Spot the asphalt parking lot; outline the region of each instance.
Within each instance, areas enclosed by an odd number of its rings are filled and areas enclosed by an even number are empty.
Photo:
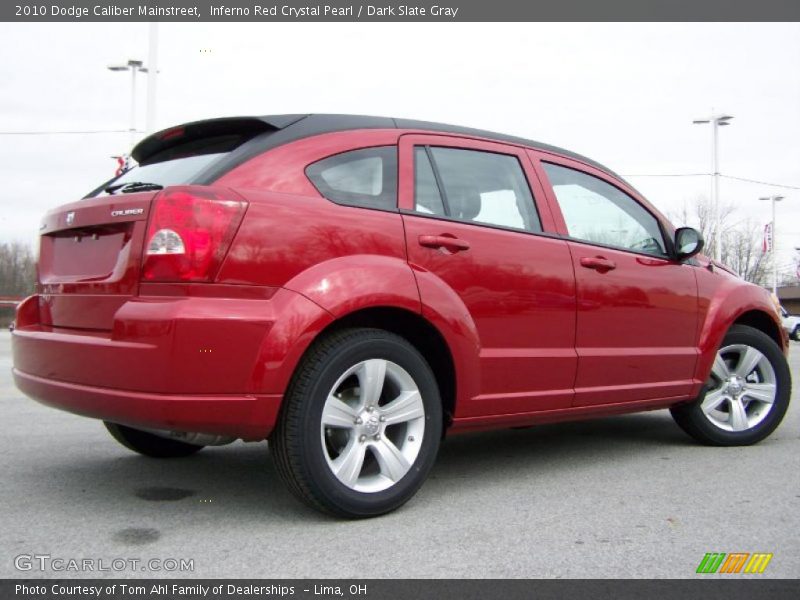
[[[141,568],[101,573],[106,576],[283,577],[348,578],[416,577],[490,578],[698,577],[694,571],[706,552],[770,552],[775,555],[762,577],[798,577],[800,569],[800,410],[797,393],[782,426],[767,441],[750,448],[715,449],[697,446],[676,427],[666,411],[583,422],[460,436],[446,440],[431,477],[416,497],[397,513],[369,521],[347,522],[323,517],[297,503],[283,488],[272,465],[266,443],[207,448],[194,457],[169,461],[146,459],[129,452],[113,441],[99,422],[48,409],[21,396],[10,378],[9,333],[0,333],[0,395],[3,407],[0,577],[85,577],[97,574],[44,570],[19,571],[15,567],[16,556],[38,554],[55,558],[124,559],[194,559],[193,573],[142,572]],[[800,346],[795,342],[790,362],[796,381],[800,366]]]

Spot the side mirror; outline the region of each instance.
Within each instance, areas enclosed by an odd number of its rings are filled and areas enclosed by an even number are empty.
[[[704,241],[702,235],[695,229],[688,227],[677,228],[675,235],[675,247],[678,260],[685,260],[699,253],[704,248]]]

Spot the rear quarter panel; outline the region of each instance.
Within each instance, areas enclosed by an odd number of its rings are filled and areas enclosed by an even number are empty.
[[[277,393],[284,390],[298,361],[313,339],[332,321],[354,311],[375,306],[392,306],[420,313],[420,301],[415,279],[406,261],[405,242],[401,217],[395,212],[338,206],[325,198],[236,189],[250,201],[248,211],[218,276],[218,283],[280,287],[295,292],[324,310],[327,319],[320,319],[312,312],[304,319],[302,313],[291,314],[288,322],[278,322],[263,341],[256,364],[255,382],[257,388]]]
[[[342,206],[323,198],[305,175],[305,168],[317,160],[356,148],[397,144],[398,130],[367,130],[331,133],[297,141],[271,150],[243,164],[218,180],[217,184],[233,188],[251,204],[218,276],[218,282],[227,284],[277,286],[296,292],[323,309],[328,314],[324,320],[310,313],[307,320],[297,313],[286,323],[278,323],[263,341],[254,373],[254,385],[261,389],[283,392],[297,363],[316,336],[335,319],[361,309],[378,306],[390,306],[421,313],[421,306],[415,279],[407,262],[402,219],[398,212]]]

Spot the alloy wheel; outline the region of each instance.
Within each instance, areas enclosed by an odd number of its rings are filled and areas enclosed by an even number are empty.
[[[343,373],[329,392],[322,411],[320,430],[324,455],[329,468],[339,481],[352,490],[369,493],[380,492],[396,484],[409,472],[419,453],[425,428],[425,407],[417,384],[407,371],[392,361],[375,358],[357,363]]]
[[[741,432],[754,428],[764,420],[772,408],[775,401],[777,390],[777,382],[774,368],[766,356],[756,348],[743,344],[736,344],[721,348],[717,354],[701,409],[710,423],[724,431],[733,432]]]

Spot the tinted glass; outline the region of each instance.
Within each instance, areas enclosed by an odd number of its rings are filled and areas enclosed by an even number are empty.
[[[395,210],[397,189],[397,160],[395,147],[377,147],[352,151],[336,155],[317,162],[307,167],[306,174],[321,194],[333,202],[354,206]]]
[[[425,148],[423,147],[415,147],[414,153],[415,159],[415,211],[423,213],[441,215],[445,215],[444,206],[442,200],[432,167]]]
[[[200,171],[225,155],[224,153],[206,154],[147,164],[130,169],[117,178],[107,183],[104,187],[111,185],[115,186],[132,182],[154,183],[164,186],[189,184]],[[105,195],[104,191],[97,195]]]
[[[446,215],[459,220],[537,232],[542,229],[523,170],[517,158],[509,155],[453,148],[431,147],[430,151],[443,188],[441,193]]]
[[[138,182],[156,184],[163,186],[193,184],[197,177],[207,169],[224,163],[227,156],[258,133],[256,130],[251,132],[225,133],[216,135],[192,136],[182,142],[182,134],[175,135],[176,140],[154,154],[147,156],[143,163],[133,167],[120,176],[107,181],[86,196],[105,195],[104,188],[112,186],[118,189],[117,193],[125,192],[120,188],[127,183]]]
[[[542,163],[554,190],[570,236],[582,240],[660,256],[666,256],[664,240],[657,219],[632,198],[617,188],[598,178],[576,170],[548,163]]]

